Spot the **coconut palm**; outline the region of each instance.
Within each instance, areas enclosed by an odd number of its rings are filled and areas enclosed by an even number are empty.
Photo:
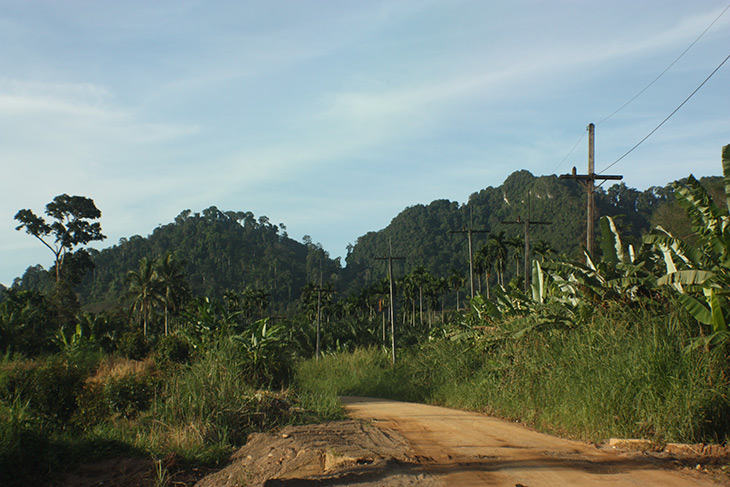
[[[520,261],[525,245],[523,237],[518,236],[514,236],[507,239],[507,245],[513,249],[512,257],[515,261],[516,269],[516,276],[520,276]]]
[[[132,310],[136,311],[143,325],[143,333],[146,337],[148,325],[154,306],[162,302],[163,296],[153,261],[143,257],[139,263],[139,269],[136,271],[129,271],[127,278],[130,284],[129,293],[133,299]]]
[[[545,260],[553,251],[548,242],[540,238],[535,244],[532,249],[540,258],[541,263],[545,261]]]
[[[157,262],[155,271],[157,275],[158,283],[162,291],[162,301],[164,308],[164,334],[168,335],[168,316],[170,311],[174,311],[178,309],[186,298],[190,296],[189,286],[186,280],[186,275],[183,266],[175,259],[173,254],[168,252]]]
[[[460,297],[459,293],[460,289],[464,286],[466,282],[466,278],[462,273],[457,270],[452,268],[450,275],[448,279],[448,284],[450,288],[456,292],[456,309],[458,310],[460,307]]]
[[[481,275],[482,271],[485,275],[486,291],[488,300],[490,297],[490,280],[492,268],[493,268],[496,261],[496,247],[487,243],[478,250],[475,256],[475,265]],[[481,276],[478,282],[479,282],[479,291],[481,294]]]

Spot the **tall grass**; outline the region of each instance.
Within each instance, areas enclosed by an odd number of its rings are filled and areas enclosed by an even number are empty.
[[[164,361],[161,369],[150,357],[141,362],[109,356],[95,363],[89,357],[58,355],[31,360],[6,358],[0,361],[0,485],[38,483],[27,478],[38,475],[44,482],[48,474],[72,467],[79,462],[128,453],[158,458],[174,452],[191,464],[208,465],[224,461],[233,450],[244,443],[251,432],[269,430],[286,424],[320,420],[320,412],[327,418],[341,417],[339,405],[334,400],[307,393],[304,404],[290,389],[269,390],[251,370],[250,359],[245,343],[223,336],[209,344],[184,363]],[[307,403],[316,404],[318,411],[307,411]]]
[[[643,437],[659,441],[726,442],[730,433],[730,407],[726,357],[723,350],[685,349],[691,335],[686,324],[692,321],[677,308],[655,309],[635,308],[629,309],[616,306],[597,314],[592,322],[578,328],[541,328],[515,339],[504,333],[525,326],[524,320],[500,323],[500,340],[493,333],[463,341],[445,339],[431,342],[401,355],[401,363],[391,368],[382,352],[375,350],[361,350],[351,355],[338,355],[321,361],[301,364],[297,372],[298,382],[303,390],[319,389],[333,394],[367,395],[420,401],[485,412],[531,424],[540,429],[586,440],[599,441],[612,437]]]
[[[184,426],[192,429],[203,442],[239,445],[243,443],[250,432],[273,428],[287,422],[292,414],[292,403],[294,399],[287,391],[275,392],[258,389],[250,384],[247,365],[242,358],[241,345],[229,340],[223,340],[206,349],[198,359],[189,366],[181,369],[166,381],[160,392],[160,399],[156,404],[156,418],[170,426]]]

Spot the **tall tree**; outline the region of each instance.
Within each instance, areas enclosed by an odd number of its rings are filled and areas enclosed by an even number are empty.
[[[49,223],[42,217],[36,215],[31,209],[23,209],[18,211],[14,218],[21,224],[16,227],[16,231],[25,228],[26,232],[34,236],[53,252],[56,278],[57,283],[61,280],[64,256],[78,246],[106,238],[101,232],[100,223],[92,221],[100,218],[101,214],[92,199],[81,196],[71,196],[63,194],[55,197],[46,207],[45,213],[55,221]]]
[[[179,308],[183,301],[190,295],[189,286],[186,279],[186,274],[181,263],[174,258],[174,254],[168,252],[157,262],[156,269],[157,278],[162,292],[162,300],[164,308],[164,332],[166,336],[169,332],[169,313]]]
[[[130,284],[129,293],[133,299],[132,309],[137,311],[143,325],[143,333],[146,337],[149,320],[154,306],[162,301],[163,297],[157,274],[156,274],[153,261],[143,257],[139,263],[139,269],[136,271],[130,271],[127,276]]]
[[[498,281],[501,286],[504,287],[504,273],[505,269],[504,267],[507,254],[507,241],[504,230],[498,233],[492,234],[491,233],[487,244],[493,248],[493,254],[497,264]]]
[[[459,292],[461,288],[465,285],[466,279],[464,275],[461,272],[454,268],[452,268],[450,274],[448,278],[448,283],[451,289],[456,292],[456,309],[459,310],[460,308],[460,303]]]
[[[480,273],[483,272],[485,275],[485,280],[487,296],[488,300],[490,297],[490,282],[491,272],[496,259],[496,246],[489,243],[487,243],[478,250],[475,256],[475,265]],[[481,274],[478,283],[479,281],[479,291],[481,294]]]
[[[534,245],[533,250],[540,258],[540,260],[544,262],[545,260],[553,251],[549,243],[542,239],[541,239]]]
[[[512,256],[515,261],[516,267],[516,276],[520,276],[520,261],[524,248],[525,242],[523,237],[515,235],[511,237],[507,240],[508,245],[514,250]]]

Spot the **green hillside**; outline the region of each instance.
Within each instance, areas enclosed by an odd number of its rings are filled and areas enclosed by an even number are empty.
[[[499,186],[486,188],[472,194],[465,204],[438,199],[427,205],[419,204],[407,208],[397,215],[386,228],[362,235],[348,253],[345,267],[309,238],[300,243],[288,237],[284,225],[274,225],[264,216],[257,218],[250,212],[220,210],[213,206],[197,214],[185,209],[171,223],[157,227],[146,237],[135,235],[101,251],[89,250],[94,266],[75,289],[83,305],[90,309],[107,309],[123,301],[128,288],[127,273],[137,269],[142,258],[156,259],[171,251],[182,264],[193,295],[221,298],[227,290],[239,292],[248,287],[265,291],[273,310],[284,312],[295,308],[307,283],[319,282],[321,270],[324,281],[332,284],[341,295],[354,294],[387,276],[387,265],[374,259],[392,254],[406,259],[396,263],[394,272],[398,278],[421,266],[436,277],[468,274],[468,240],[465,233],[453,233],[470,227],[483,233],[473,233],[473,251],[475,255],[494,237],[501,233],[508,252],[505,262],[505,280],[511,280],[521,269],[524,226],[503,221],[524,221],[528,216],[527,199],[530,194],[530,221],[551,222],[547,225],[532,225],[530,236],[533,249],[578,258],[585,238],[585,191],[579,184],[552,176],[536,177],[523,169],[512,174]],[[641,192],[621,184],[597,190],[596,196],[599,215],[610,215],[618,221],[625,239],[635,242],[654,225],[659,224],[682,235],[690,234],[688,219],[673,199],[671,187],[653,187]],[[51,290],[53,281],[41,266],[31,266],[14,286],[19,289]],[[702,181],[713,193],[722,192],[720,178],[707,178]],[[478,285],[485,284],[486,272],[479,272]]]

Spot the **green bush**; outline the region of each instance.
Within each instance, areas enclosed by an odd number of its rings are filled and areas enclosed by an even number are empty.
[[[29,407],[44,417],[59,422],[64,423],[70,419],[76,410],[77,398],[83,387],[83,382],[86,372],[82,369],[57,358],[27,362],[19,362],[6,366],[0,376],[0,399],[11,402],[17,399],[28,403]]]
[[[77,409],[71,420],[71,424],[81,429],[88,430],[93,429],[96,425],[109,418],[112,414],[112,410],[109,402],[105,396],[105,386],[100,383],[94,382],[85,384],[81,392],[77,397]]]
[[[149,352],[149,345],[147,339],[141,330],[132,330],[124,333],[120,338],[117,345],[117,350],[125,357],[134,360],[142,360]]]
[[[28,485],[23,479],[31,474],[39,474],[39,465],[41,470],[50,450],[50,443],[44,425],[31,412],[28,404],[16,399],[9,403],[0,403],[0,485]]]
[[[193,348],[189,340],[176,334],[173,334],[162,337],[157,344],[153,355],[155,364],[159,369],[166,369],[176,365],[189,363],[192,357],[193,352]]]
[[[134,418],[141,412],[146,411],[150,406],[154,395],[155,387],[154,379],[148,375],[144,374],[128,374],[119,378],[110,378],[105,385],[103,394],[111,410],[118,413],[125,418]]]
[[[325,393],[331,396],[346,395],[355,395],[387,398],[414,401],[423,399],[425,396],[406,371],[406,363],[401,360],[395,368],[391,364],[391,358],[388,352],[375,348],[355,350],[352,354],[344,353],[327,355],[318,360],[311,360],[299,363],[296,370],[295,385],[304,394]]]
[[[241,343],[224,337],[202,351],[190,365],[175,370],[161,386],[156,408],[161,421],[172,426],[192,426],[203,435],[207,444],[224,443],[238,445],[243,443],[251,432],[264,430],[290,422],[295,414],[292,405],[294,400],[286,394],[280,394],[257,390],[250,382],[250,358],[242,350]]]

